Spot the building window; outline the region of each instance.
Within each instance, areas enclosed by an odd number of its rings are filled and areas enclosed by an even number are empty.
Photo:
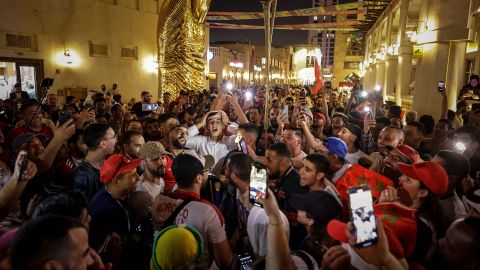
[[[9,33],[6,33],[5,37],[6,41],[6,44],[5,44],[7,48],[18,49],[36,51],[37,49],[37,40],[36,35],[25,35]]]
[[[110,56],[109,52],[109,48],[108,43],[99,43],[91,41],[89,41],[89,56],[94,57],[108,57]]]
[[[138,47],[134,46],[132,47],[122,47],[121,50],[121,57],[126,59],[137,60],[138,60]]]
[[[474,74],[475,64],[475,59],[467,59],[466,62],[466,71],[464,83],[466,84],[469,83],[470,79],[470,76]]]
[[[345,61],[344,64],[344,68],[347,69],[359,69],[360,62],[358,61]]]

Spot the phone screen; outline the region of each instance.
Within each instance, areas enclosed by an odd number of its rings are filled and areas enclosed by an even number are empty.
[[[156,111],[158,106],[158,104],[142,104],[142,111]]]
[[[258,168],[254,165],[252,165],[250,178],[251,178],[249,194],[249,198],[250,200],[253,204],[261,206],[262,205],[255,201],[259,198],[266,198],[267,194],[267,185],[268,179],[267,170],[263,168]]]
[[[438,91],[442,92],[443,91],[445,90],[445,82],[443,81],[439,81],[438,84],[438,88],[437,86]]]
[[[242,139],[244,138],[240,139],[239,144],[241,150],[244,154],[248,154],[249,153],[248,148],[244,139]]]
[[[72,116],[70,112],[64,110],[59,113],[59,124],[62,125],[70,119],[72,118]]]
[[[350,205],[350,214],[354,229],[355,241],[355,246],[360,248],[369,246],[377,242],[378,237],[374,213],[372,198],[371,192],[369,186],[358,186],[360,187],[355,187],[348,190]]]
[[[246,255],[243,256],[239,255],[238,256],[240,263],[240,269],[243,270],[249,270],[253,269],[253,264],[252,266],[253,261],[251,257],[252,256]]]
[[[288,116],[288,108],[289,110],[288,105],[284,105],[282,113],[283,113],[283,114]]]

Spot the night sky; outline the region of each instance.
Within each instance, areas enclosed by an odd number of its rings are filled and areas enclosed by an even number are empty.
[[[264,44],[264,30],[238,30],[216,29],[211,29],[210,42],[221,41],[236,41],[245,42],[248,38],[252,44]],[[212,0],[212,2],[209,11],[234,11],[238,12],[243,11],[262,11],[262,7],[259,0]],[[274,30],[272,45],[301,44],[306,43],[308,36],[308,31],[282,30]],[[277,11],[299,9],[312,7],[312,0],[278,0],[277,5]],[[275,20],[275,24],[295,24],[308,23],[308,17],[291,17],[289,18],[279,18]],[[226,23],[263,25],[263,20],[245,20],[243,21],[221,21]]]

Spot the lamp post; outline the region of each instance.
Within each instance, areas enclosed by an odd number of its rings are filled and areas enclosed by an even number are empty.
[[[270,84],[271,48],[273,33],[275,14],[277,4],[277,0],[260,0],[262,5],[264,13],[265,37],[266,59],[266,67],[267,69],[265,89],[265,99],[264,122],[264,126],[265,130],[268,130],[268,105],[270,93]]]

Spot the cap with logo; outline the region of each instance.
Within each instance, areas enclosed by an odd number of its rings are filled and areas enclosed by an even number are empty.
[[[345,142],[338,138],[334,137],[328,137],[325,144],[326,147],[329,152],[335,154],[344,160],[347,153],[347,146]]]
[[[124,173],[131,172],[138,167],[141,162],[140,158],[131,160],[119,154],[113,154],[104,162],[100,169],[100,181],[103,183],[109,183],[118,176]]]

